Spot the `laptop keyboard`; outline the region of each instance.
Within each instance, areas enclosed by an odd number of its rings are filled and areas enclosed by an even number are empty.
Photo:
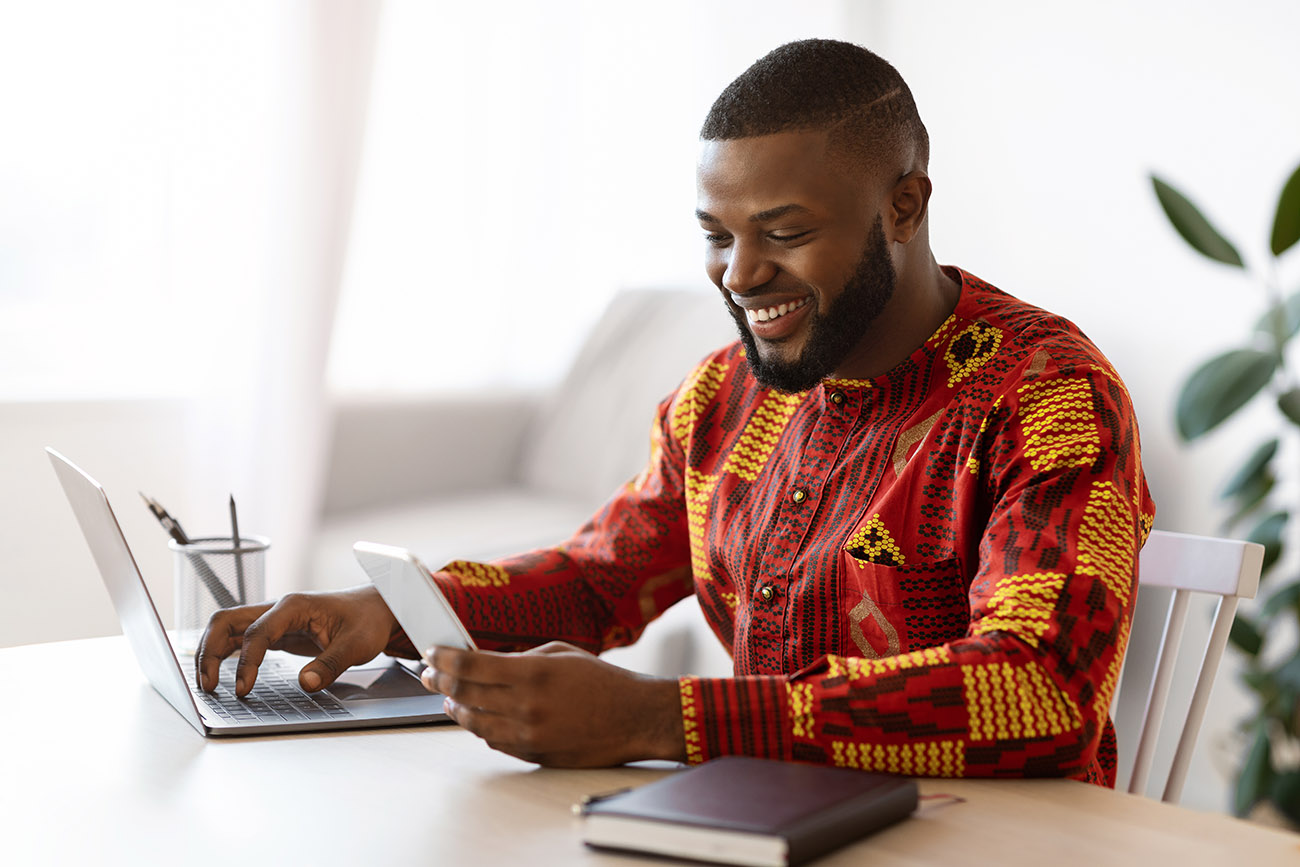
[[[253,722],[306,721],[353,717],[352,713],[327,691],[305,693],[297,684],[298,668],[289,661],[278,659],[265,660],[259,668],[257,681],[252,691],[241,700],[228,685],[233,683],[236,658],[230,658],[223,662],[219,686],[213,694],[195,687],[191,689],[197,699],[221,719],[232,722]]]

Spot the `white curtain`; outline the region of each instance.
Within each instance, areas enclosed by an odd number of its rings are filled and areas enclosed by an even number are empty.
[[[233,230],[243,247],[241,258],[250,263],[251,293],[244,291],[241,311],[230,327],[231,376],[213,399],[199,403],[194,426],[194,467],[197,489],[220,488],[212,475],[221,472],[242,505],[241,527],[270,536],[274,550],[268,590],[273,595],[301,586],[322,484],[330,422],[324,373],[348,238],[379,10],[378,2],[303,2],[282,5],[271,29],[278,71],[257,98],[266,98],[271,133],[250,162],[258,179],[245,206],[230,209],[250,222]],[[189,243],[219,270],[225,267],[228,239],[210,236],[204,219],[179,224]],[[205,297],[215,302],[228,295],[212,284]],[[185,165],[194,176],[204,176],[207,165]],[[219,202],[229,193],[209,187],[208,193]],[[226,456],[215,464],[203,459],[208,454]]]
[[[375,0],[214,3],[165,0],[52,0],[0,6],[0,235],[0,403],[18,416],[0,436],[4,462],[48,483],[37,443],[58,445],[107,484],[165,614],[167,562],[157,527],[141,526],[136,486],[161,498],[197,534],[228,528],[226,494],[233,491],[241,507],[241,531],[271,536],[270,591],[300,586],[302,555],[311,531],[327,426],[323,375],[345,254],[380,4]],[[37,540],[66,519],[66,507],[42,484],[28,526],[11,524],[20,562],[48,562]],[[80,425],[44,423],[45,411],[20,409],[16,401],[68,407],[62,417],[83,419]],[[111,421],[106,407],[126,404],[131,420]],[[73,597],[104,602],[90,583]],[[162,402],[187,409],[161,414],[149,408]],[[182,418],[180,425],[150,426],[151,418]],[[69,562],[63,573],[82,577],[81,562]]]

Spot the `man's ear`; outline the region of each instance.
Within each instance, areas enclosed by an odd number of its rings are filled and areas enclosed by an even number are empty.
[[[921,170],[915,170],[903,176],[895,185],[891,194],[889,215],[891,219],[887,228],[888,240],[895,243],[905,244],[911,241],[921,229],[928,209],[928,203],[932,190],[932,184],[927,174]]]

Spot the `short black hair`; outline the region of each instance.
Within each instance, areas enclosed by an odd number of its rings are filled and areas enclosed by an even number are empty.
[[[823,39],[810,39],[781,45],[754,63],[722,91],[707,115],[699,137],[712,141],[745,138],[789,131],[828,130],[855,155],[874,167],[899,169],[900,174],[928,166],[929,138],[907,84],[892,65],[866,48],[847,42]]]

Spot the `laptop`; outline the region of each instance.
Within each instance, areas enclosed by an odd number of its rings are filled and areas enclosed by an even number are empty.
[[[124,632],[143,671],[153,688],[197,731],[207,737],[269,734],[416,724],[450,721],[443,711],[443,696],[427,693],[416,674],[399,661],[382,655],[372,662],[345,671],[329,688],[311,694],[297,687],[297,672],[308,659],[279,651],[268,651],[253,690],[244,699],[234,697],[234,657],[223,662],[221,684],[213,695],[202,691],[194,681],[194,660],[192,654],[176,654],[103,488],[92,477],[52,448],[46,449],[105,583]]]

